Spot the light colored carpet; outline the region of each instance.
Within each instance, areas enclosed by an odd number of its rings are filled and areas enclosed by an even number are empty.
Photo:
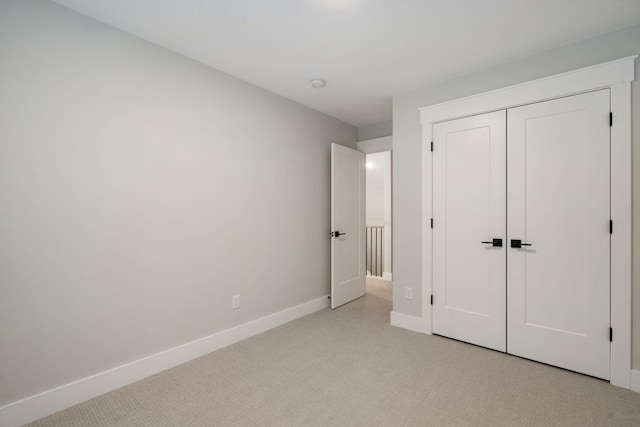
[[[366,277],[366,293],[373,295],[386,300],[392,302],[392,282],[372,277]]]
[[[386,426],[640,426],[640,394],[616,388],[603,381],[440,337],[420,334],[389,326],[390,302],[369,294],[336,310],[326,309],[249,339],[35,422],[31,426]]]

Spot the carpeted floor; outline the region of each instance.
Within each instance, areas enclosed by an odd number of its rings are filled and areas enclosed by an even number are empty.
[[[326,309],[133,384],[35,422],[30,426],[186,426],[566,426],[640,426],[640,394],[613,387],[607,382],[440,337],[420,334],[389,326],[390,301],[369,294],[336,310]]]
[[[373,295],[386,300],[392,302],[392,282],[377,278],[373,277],[366,277],[366,293]]]

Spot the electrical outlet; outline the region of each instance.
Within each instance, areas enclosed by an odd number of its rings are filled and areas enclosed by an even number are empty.
[[[238,309],[240,306],[240,295],[233,295],[232,298],[232,309]]]
[[[412,299],[412,288],[410,287],[405,287],[405,299]]]

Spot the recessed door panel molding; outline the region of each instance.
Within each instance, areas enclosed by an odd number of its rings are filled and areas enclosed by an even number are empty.
[[[335,308],[351,301],[364,295],[366,288],[365,279],[366,275],[365,214],[365,157],[364,153],[333,143],[331,147],[331,231],[327,237],[331,239],[331,307]]]
[[[508,145],[507,177],[508,189],[507,199],[508,241],[519,240],[522,246],[507,249],[508,335],[507,352],[602,378],[609,379],[610,275],[610,184],[609,89],[598,91],[510,109],[507,113]]]
[[[433,214],[434,230],[433,273],[434,293],[433,332],[439,334],[505,352],[505,252],[506,248],[492,239],[506,239],[505,204],[506,191],[505,180],[505,124],[505,110],[452,121],[434,125],[433,180]]]

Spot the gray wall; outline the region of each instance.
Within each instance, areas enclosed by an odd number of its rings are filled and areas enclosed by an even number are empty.
[[[640,26],[634,26],[620,31],[584,41],[490,69],[478,72],[437,85],[395,96],[393,102],[393,174],[394,196],[393,200],[394,220],[394,311],[415,316],[421,316],[421,298],[404,299],[403,295],[405,286],[413,287],[414,295],[421,295],[421,199],[421,129],[418,108],[535,79],[640,53]],[[635,273],[640,266],[640,187],[640,116],[640,83],[636,80],[633,84],[633,200],[634,217],[633,240],[633,367],[640,370],[640,275]]]
[[[34,394],[329,294],[330,242],[326,237],[330,226],[330,141],[356,148],[356,128],[48,2],[37,0],[2,0],[0,10],[0,406]],[[242,308],[231,311],[231,295],[241,293]]]
[[[391,136],[393,132],[393,121],[386,121],[372,124],[358,128],[358,141],[363,141],[378,138],[384,137]]]
[[[362,152],[366,154],[370,154],[382,152],[387,151],[392,151],[393,147],[393,139],[391,135],[386,137],[381,137],[357,142],[357,149]]]

